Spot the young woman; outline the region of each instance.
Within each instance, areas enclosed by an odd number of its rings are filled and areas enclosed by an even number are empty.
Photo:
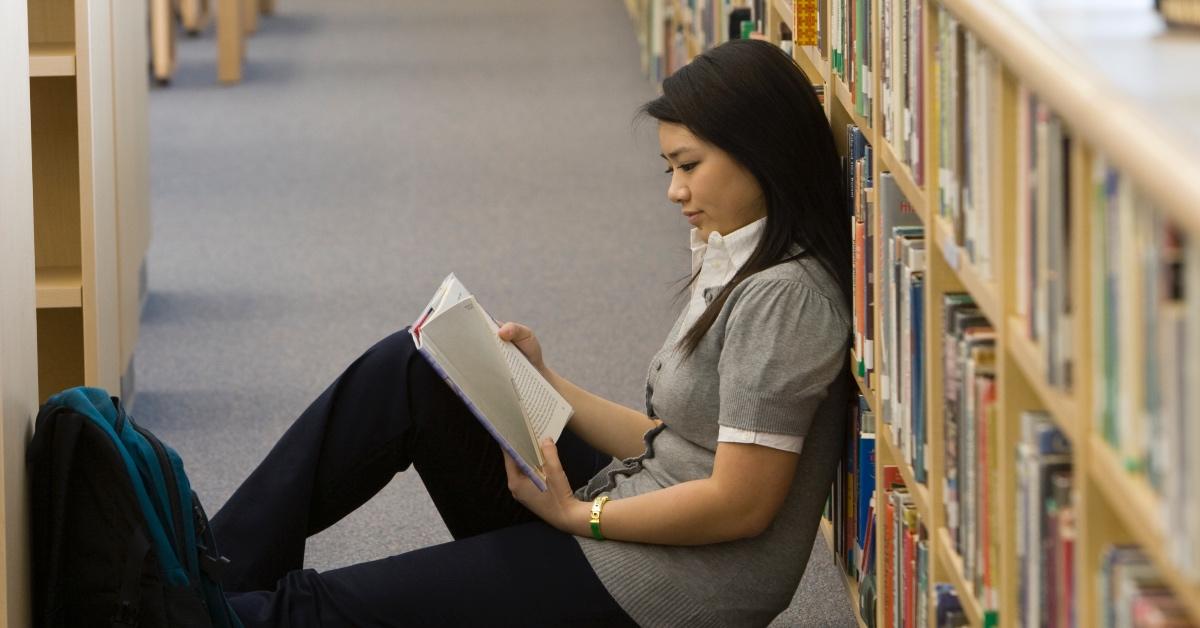
[[[213,520],[213,529],[231,563],[224,580],[233,606],[246,626],[486,625],[490,626],[595,625],[698,626],[763,625],[787,607],[803,573],[839,453],[846,398],[846,354],[849,336],[850,251],[833,138],[814,92],[794,63],[770,43],[742,39],[715,47],[664,81],[662,95],[642,108],[655,121],[670,183],[667,194],[692,226],[692,277],[687,305],[650,365],[645,413],[607,401],[562,378],[549,366],[531,329],[505,323],[499,335],[518,346],[576,410],[558,444],[543,443],[549,489],[542,493],[522,475],[414,348],[406,330],[386,338],[359,358],[306,410]],[[410,464],[416,468],[456,541],[324,573],[301,569],[305,539],[353,511]]]

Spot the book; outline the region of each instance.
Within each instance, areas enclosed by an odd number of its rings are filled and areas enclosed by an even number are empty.
[[[1054,533],[1058,523],[1056,518],[1059,508],[1071,508],[1071,447],[1065,435],[1055,427],[1048,415],[1038,412],[1025,412],[1020,415],[1021,439],[1018,444],[1017,485],[1017,550],[1018,568],[1023,575],[1019,582],[1018,598],[1024,625],[1051,625],[1051,607],[1047,602],[1054,592],[1055,584],[1052,579],[1055,552]],[[1062,569],[1073,570],[1073,566],[1063,565]]]
[[[442,283],[427,306],[409,329],[416,347],[523,472],[542,490],[546,489],[540,441],[548,437],[557,441],[573,412],[571,406],[537,370],[516,346],[499,338],[499,327],[454,275],[450,274]]]

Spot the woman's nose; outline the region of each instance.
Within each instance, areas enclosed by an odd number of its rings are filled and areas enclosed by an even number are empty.
[[[678,184],[673,182],[668,189],[668,199],[672,202],[681,204],[687,201],[690,197],[690,193],[686,185]]]

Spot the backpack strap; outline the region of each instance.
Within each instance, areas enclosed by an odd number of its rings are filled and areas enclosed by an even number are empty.
[[[146,556],[150,549],[151,545],[140,529],[136,529],[127,549],[122,579],[118,593],[118,608],[111,620],[112,628],[133,627],[138,626],[140,609],[140,582]]]

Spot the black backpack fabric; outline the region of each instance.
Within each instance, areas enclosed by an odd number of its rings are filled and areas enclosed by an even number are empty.
[[[190,486],[179,456],[126,414],[118,399],[97,388],[70,388],[50,398],[39,411],[27,460],[31,490],[34,623],[46,627],[198,627],[243,628],[226,601],[217,579],[220,567],[227,562],[218,553],[204,512]]]

